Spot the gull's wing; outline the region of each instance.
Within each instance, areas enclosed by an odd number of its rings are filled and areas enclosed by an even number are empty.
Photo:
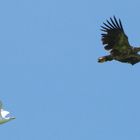
[[[1,110],[1,114],[2,118],[8,118],[10,117],[5,117],[9,114],[11,113],[2,109]]]
[[[110,18],[110,21],[106,20],[108,22],[106,23],[102,23],[105,25],[100,27],[103,29],[100,29],[104,32],[100,35],[102,35],[102,42],[104,46],[105,44],[105,48],[106,50],[110,50],[114,49],[119,51],[120,52],[124,51],[122,52],[126,51],[125,50],[130,48],[131,46],[129,44],[128,38],[124,31],[120,18],[117,22],[117,20],[114,15],[114,18]]]
[[[1,100],[0,103],[0,109],[2,109],[3,105]]]
[[[2,119],[0,120],[0,124],[2,124],[12,120],[16,118],[10,118],[8,119]]]
[[[2,124],[14,119],[16,118],[14,117],[10,117],[9,114],[11,113],[3,109],[3,106],[1,100],[0,102],[0,124]]]
[[[0,102],[0,118],[2,118],[2,114],[1,113],[3,105],[1,100]]]
[[[6,116],[9,114],[11,113],[3,109],[3,105],[1,100],[0,102],[0,118],[8,118]]]

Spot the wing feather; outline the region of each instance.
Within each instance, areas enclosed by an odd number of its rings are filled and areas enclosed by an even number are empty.
[[[101,30],[104,32],[100,35],[102,35],[102,42],[105,46],[106,51],[107,50],[111,50],[114,49],[120,51],[125,51],[123,50],[127,49],[131,47],[129,44],[128,38],[124,32],[124,31],[120,18],[117,22],[117,20],[115,16],[112,18],[110,18],[110,21],[106,20],[107,22],[108,23],[104,23],[103,22],[104,26],[101,26]]]
[[[115,27],[110,26],[105,23],[102,23],[108,28],[106,29],[113,29]],[[113,28],[111,28],[111,27],[112,27]]]
[[[116,26],[114,23],[113,25],[107,20],[106,20],[109,25],[113,28],[117,27]]]

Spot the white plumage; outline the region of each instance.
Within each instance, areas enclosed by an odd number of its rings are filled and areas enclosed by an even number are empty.
[[[0,124],[2,124],[14,119],[15,119],[15,117],[11,117],[9,116],[10,114],[11,113],[3,109],[2,102],[0,100]]]

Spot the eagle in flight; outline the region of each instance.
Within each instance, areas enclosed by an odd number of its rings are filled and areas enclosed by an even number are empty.
[[[140,55],[137,53],[140,51],[140,47],[134,47],[129,44],[128,38],[124,31],[120,18],[118,21],[115,16],[112,18],[109,19],[111,20],[106,20],[106,23],[102,23],[105,25],[103,26],[101,26],[101,31],[103,31],[102,36],[102,42],[104,46],[105,44],[104,49],[108,51],[109,51],[109,55],[101,57],[98,58],[98,62],[101,63],[108,61],[116,60],[124,63],[128,63],[133,65],[139,62],[140,62]]]

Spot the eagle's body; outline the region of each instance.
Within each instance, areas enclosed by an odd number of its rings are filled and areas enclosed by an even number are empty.
[[[138,53],[140,50],[140,48],[132,47],[129,43],[128,38],[125,33],[123,29],[123,27],[121,23],[120,18],[118,22],[114,16],[114,19],[110,18],[110,23],[107,19],[107,23],[109,24],[104,23],[103,22],[104,26],[100,26],[103,28],[101,30],[105,33],[101,34],[102,36],[102,41],[104,46],[105,44],[105,50],[110,51],[110,55],[104,56],[99,58],[98,61],[99,62],[103,62],[115,60],[125,63],[129,63],[133,65],[139,62],[140,62],[140,55]]]

